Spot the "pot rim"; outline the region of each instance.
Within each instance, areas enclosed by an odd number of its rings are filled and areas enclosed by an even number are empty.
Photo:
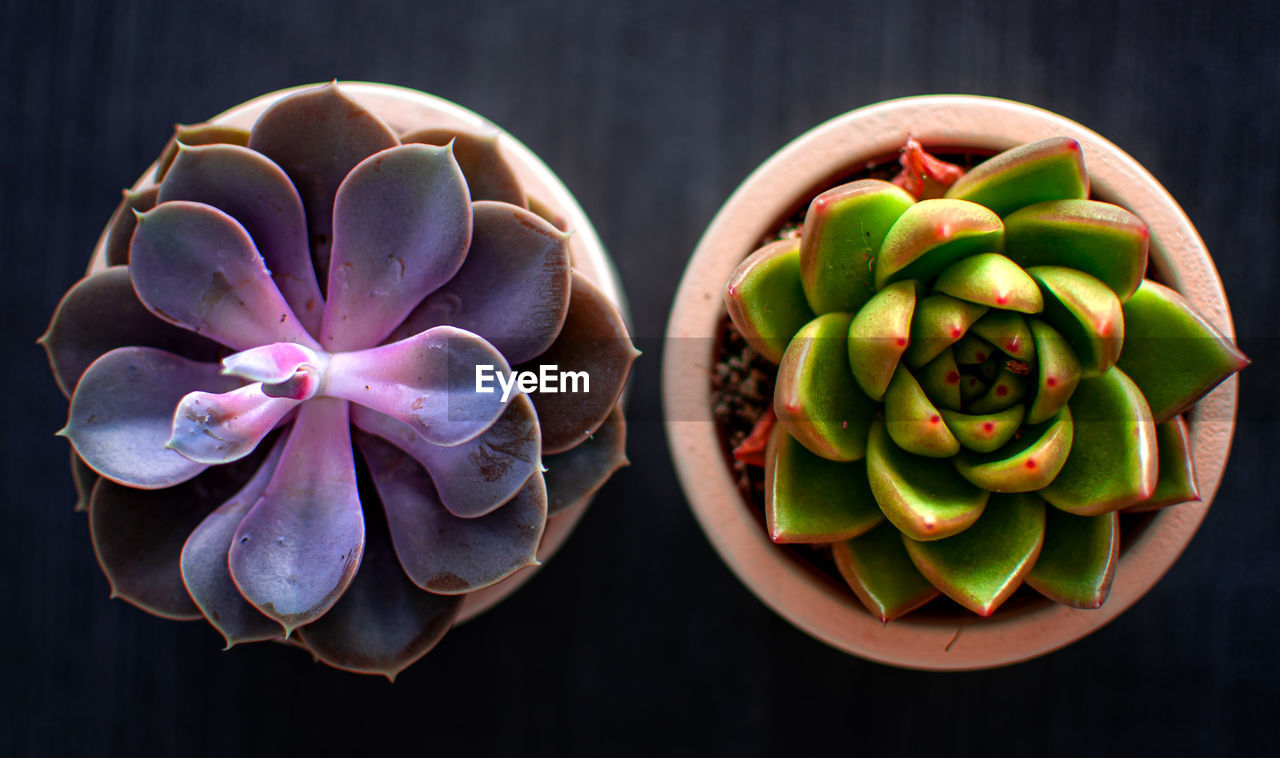
[[[628,308],[615,266],[587,216],[571,192],[537,155],[504,129],[472,111],[440,97],[402,86],[360,81],[335,81],[344,93],[382,118],[399,134],[423,124],[482,133],[498,133],[504,155],[526,193],[563,215],[572,234],[569,241],[572,265],[616,304],[626,320]],[[558,551],[594,499],[594,495],[549,517],[537,555],[540,564],[523,568],[498,583],[466,595],[455,624],[467,621],[496,605],[534,576],[538,569]],[[326,84],[322,82],[291,87],[263,94],[206,120],[249,129],[268,106],[287,95]],[[90,274],[105,267],[106,227],[95,245],[89,268]],[[132,188],[136,190],[153,186],[155,163],[150,164]]]
[[[1187,417],[1201,501],[1163,508],[1122,552],[1109,600],[1098,610],[1075,609],[1045,601],[1002,610],[985,619],[972,614],[947,618],[907,616],[883,625],[848,591],[768,539],[753,508],[744,502],[726,463],[710,409],[716,330],[723,315],[722,289],[733,270],[768,234],[818,192],[868,162],[893,156],[910,135],[932,149],[948,147],[999,151],[1052,136],[1069,136],[1081,144],[1095,195],[1126,207],[1147,221],[1151,234],[1151,261],[1162,280],[1179,291],[1223,334],[1235,339],[1230,310],[1217,271],[1201,238],[1177,202],[1149,172],[1113,143],[1074,121],[1033,106],[997,98],[963,95],[925,95],[886,101],[845,113],[798,137],[757,168],[729,198],[698,243],[680,284],[669,320],[663,368],[664,417],[674,464],[694,514],[715,549],[743,583],[768,606],[802,630],[836,648],[880,663],[926,670],[973,670],[1012,664],[1051,652],[1094,632],[1127,609],[1156,584],[1185,548],[1206,514],[1221,481],[1234,432],[1238,381],[1234,374],[1198,403]]]

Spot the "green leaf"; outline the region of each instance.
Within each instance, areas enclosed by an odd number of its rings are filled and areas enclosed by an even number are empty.
[[[779,421],[791,435],[812,452],[829,460],[850,461],[861,459],[865,455],[867,431],[875,410],[875,403],[860,390],[850,369],[846,342],[852,316],[844,313],[829,313],[818,317],[801,328],[788,346],[779,367],[774,399],[774,408]]]
[[[1044,544],[1036,563],[1026,578],[1026,583],[1053,601],[1072,607],[1092,609],[1101,607],[1109,594],[1119,556],[1120,540],[1119,516],[1115,512],[1096,516],[1077,516],[1049,507],[1046,519]]]
[[[875,262],[875,284],[878,289],[891,282],[912,279],[927,282],[953,263],[974,254],[1001,250],[1003,242],[1003,226],[997,215],[976,204],[956,200],[930,199],[915,204],[900,216],[885,236],[880,253]]]
[[[916,301],[915,283],[907,281],[894,284],[877,293],[862,308],[852,320],[848,337],[848,358],[855,379],[869,397],[877,401],[882,399],[902,355],[906,351],[910,336],[911,321]]]
[[[934,286],[934,290],[964,300],[995,308],[1031,314],[1039,313],[1043,308],[1042,296],[1034,280],[1014,262],[1005,256],[994,253],[982,253],[957,261],[940,274]]]
[[[1136,385],[1119,368],[1112,368],[1100,377],[1081,381],[1068,406],[1074,421],[1074,441],[1066,463],[1056,479],[1040,493],[1053,505],[1076,515],[1098,515],[1123,508],[1147,499],[1154,493],[1158,472],[1155,426],[1145,400]]]
[[[1181,415],[1156,424],[1158,451],[1158,482],[1154,493],[1150,498],[1124,510],[1129,513],[1150,511],[1172,505],[1200,500],[1195,474],[1193,457],[1190,450],[1189,431],[1186,421]]]
[[[874,293],[873,265],[886,233],[893,224],[915,201],[907,192],[891,183],[868,179],[850,183],[823,192],[810,205],[806,215],[801,244],[801,280],[810,305],[817,314],[839,311],[856,312]]]
[[[996,413],[981,415],[974,415],[943,410],[942,415],[947,425],[961,445],[969,450],[981,453],[993,452],[1010,441],[1018,431],[1024,418],[1025,405],[1017,404]]]
[[[1029,362],[1034,358],[1034,343],[1026,319],[1017,313],[994,309],[974,323],[971,329],[972,333],[993,345],[1006,354],[1020,361]]]
[[[996,348],[988,342],[970,332],[965,334],[955,345],[956,362],[961,365],[976,365],[984,363],[996,353]]]
[[[1037,360],[1035,395],[1027,413],[1027,422],[1034,424],[1047,420],[1068,402],[1080,380],[1081,371],[1079,361],[1063,337],[1049,325],[1039,320],[1032,320],[1030,326],[1034,340]]]
[[[918,542],[904,536],[904,544],[913,563],[930,582],[953,600],[984,617],[992,614],[1020,585],[1035,563],[1041,549],[1045,534],[1045,508],[1042,499],[1031,494],[993,496],[981,518],[971,528],[956,536],[931,542]]]
[[[910,344],[903,359],[910,367],[919,367],[930,361],[951,345],[963,337],[973,323],[987,311],[985,307],[939,294],[933,294],[918,300],[912,322]]]
[[[962,478],[948,461],[912,455],[898,448],[889,437],[883,422],[878,420],[873,423],[867,449],[867,472],[872,491],[884,515],[902,532],[918,540],[936,540],[960,533],[977,521],[985,506],[989,493],[972,485]]]
[[[1080,363],[1083,378],[1094,378],[1104,373],[1115,364],[1125,343],[1126,325],[1120,302],[1114,291],[1093,276],[1073,269],[1053,266],[1028,268],[1028,273],[1039,283],[1045,296],[1045,308],[1043,319],[1057,330],[1068,342]]]
[[[1205,319],[1177,291],[1145,279],[1134,295],[1123,307],[1127,336],[1119,365],[1141,389],[1157,422],[1167,420],[1187,409],[1227,377],[1246,366],[1250,362],[1235,346]]]
[[[957,469],[964,477],[975,485],[994,492],[1030,492],[1042,489],[1058,476],[1064,465],[1072,448],[1073,422],[1070,412],[1065,407],[1052,419],[1042,424],[1024,427],[1020,432],[1020,436],[1003,447],[990,453],[962,452],[953,459]]]
[[[961,398],[960,387],[962,378],[951,348],[948,348],[916,372],[916,377],[928,397],[940,408],[951,410],[959,410],[961,406]]]
[[[847,463],[831,461],[814,455],[793,439],[781,425],[774,425],[766,452],[765,471],[766,520],[770,537],[776,543],[823,543],[847,539],[862,534],[884,519],[869,488],[865,463],[861,461]]]
[[[799,329],[814,318],[800,283],[800,264],[799,239],[786,239],[769,244],[752,254],[737,267],[726,288],[724,298],[729,315],[750,346],[772,363],[779,364],[787,345]]]
[[[943,458],[953,456],[959,449],[959,444],[944,422],[938,409],[928,398],[922,388],[906,367],[899,366],[885,396],[884,415],[886,428],[894,443],[907,452],[926,457]]]
[[[1098,201],[1077,199],[1045,202],[1024,208],[1006,217],[1006,255],[1023,266],[1059,265],[1089,273],[1110,287],[1122,302],[1127,301],[1138,287],[1148,263],[1149,232],[1146,223],[1130,212],[1118,206]]]
[[[891,525],[885,524],[849,541],[835,543],[832,548],[835,563],[842,576],[867,609],[885,623],[901,616],[923,605],[938,596],[939,592],[915,567],[907,553],[900,535]]]
[[[1016,147],[994,156],[965,174],[947,192],[945,197],[971,201],[987,207],[1002,217],[1029,205],[1054,200],[1086,198],[1089,193],[1089,182],[1079,144],[1073,139],[1058,137]]]
[[[982,396],[967,402],[965,409],[970,414],[991,414],[1007,409],[1020,402],[1026,393],[1026,378],[1006,370],[1000,370]]]

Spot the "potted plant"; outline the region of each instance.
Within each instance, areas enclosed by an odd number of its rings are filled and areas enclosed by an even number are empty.
[[[895,100],[846,114],[800,137],[753,173],[714,219],[686,269],[669,326],[663,390],[673,455],[695,514],[722,557],[759,597],[799,627],[844,650],[885,663],[929,669],[983,668],[1024,660],[1079,639],[1123,611],[1155,583],[1187,544],[1212,500],[1228,453],[1235,412],[1235,372],[1248,362],[1234,347],[1227,303],[1207,251],[1180,208],[1155,180],[1117,147],[1076,123],[1032,107],[992,98],[937,96]],[[810,550],[786,549],[776,542],[815,545]],[[744,472],[743,458],[763,468]]]
[[[620,396],[635,355],[621,312],[621,293],[605,251],[572,195],[530,151],[488,122],[452,103],[386,84],[336,83],[271,93],[196,126],[179,126],[169,146],[126,195],[92,255],[88,275],[65,295],[41,341],[71,408],[63,434],[72,444],[72,466],[98,558],[116,596],[164,618],[209,620],[231,645],[262,640],[288,641],[334,667],[392,677],[431,648],[453,624],[481,612],[513,590],[557,549],[602,483],[626,460]],[[574,376],[572,389],[554,383]]]

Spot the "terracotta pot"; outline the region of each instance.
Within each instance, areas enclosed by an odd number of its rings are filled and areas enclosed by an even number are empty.
[[[569,241],[572,266],[589,279],[618,306],[625,316],[627,308],[614,266],[589,220],[569,190],[534,153],[500,127],[467,109],[446,100],[411,89],[378,83],[339,82],[344,92],[384,120],[398,133],[426,126],[453,128],[483,133],[499,132],[504,157],[515,172],[526,194],[563,218],[574,233]],[[473,618],[499,602],[533,576],[538,567],[523,569],[499,583],[467,595],[456,623]],[[263,95],[213,117],[209,121],[248,129],[271,104],[288,95],[318,85],[305,85]],[[537,556],[544,563],[557,551],[590,504],[589,499],[549,518]],[[90,265],[91,272],[105,267],[106,229],[98,240]],[[133,189],[141,189],[154,185],[152,163],[135,184]]]
[[[1235,337],[1230,312],[1216,269],[1200,237],[1175,200],[1144,168],[1112,143],[1077,123],[1038,108],[999,99],[968,96],[922,96],[889,101],[847,113],[808,132],[778,152],[747,178],[716,216],[697,247],[682,280],[668,326],[663,376],[666,427],[675,464],[693,511],[710,541],[733,571],[764,602],[796,626],[828,644],[864,658],[905,667],[940,670],[980,669],[1018,662],[1058,649],[1096,630],[1135,603],[1168,570],[1201,524],[1220,483],[1234,432],[1238,382],[1233,375],[1200,402],[1188,417],[1201,501],[1165,508],[1123,550],[1109,599],[1099,610],[1078,610],[1039,600],[1004,608],[986,620],[968,612],[945,617],[909,615],[885,625],[868,613],[850,590],[769,540],[754,507],[739,494],[711,416],[711,376],[718,326],[723,315],[722,290],[733,269],[769,234],[822,190],[869,164],[892,159],[910,134],[930,149],[964,148],[995,151],[1053,136],[1069,136],[1082,145],[1095,197],[1127,207],[1147,222],[1151,233],[1151,262],[1155,275],[1179,291],[1226,336]]]

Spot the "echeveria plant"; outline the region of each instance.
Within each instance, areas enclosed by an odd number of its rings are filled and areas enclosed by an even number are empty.
[[[142,191],[129,191],[107,231],[106,263],[67,292],[43,340],[59,385],[71,399],[67,428],[82,506],[88,508],[95,551],[115,595],[162,617],[209,620],[232,644],[287,639],[335,667],[393,676],[432,647],[452,624],[466,595],[534,564],[548,516],[582,502],[623,462],[624,429],[618,400],[635,353],[617,308],[570,264],[569,234],[533,211],[494,136],[425,129],[400,135],[333,84],[284,97],[265,111],[248,133],[217,124],[181,127]],[[517,372],[538,371],[544,365],[588,374],[590,390],[569,396],[500,390]],[[477,390],[477,371],[488,371],[490,393]]]
[[[828,190],[811,201],[800,236],[769,243],[740,264],[724,295],[733,323],[755,350],[778,367],[771,432],[767,418],[751,437],[768,443],[764,453],[767,528],[776,543],[830,543],[837,567],[866,607],[886,622],[944,594],[980,615],[991,615],[1024,581],[1054,601],[1081,608],[1100,607],[1109,592],[1120,548],[1119,511],[1147,510],[1198,499],[1183,411],[1248,360],[1171,288],[1147,279],[1149,233],[1143,221],[1122,207],[1091,199],[1081,148],[1073,139],[1057,138],[1010,149],[965,172],[908,144],[899,181],[860,180]]]

